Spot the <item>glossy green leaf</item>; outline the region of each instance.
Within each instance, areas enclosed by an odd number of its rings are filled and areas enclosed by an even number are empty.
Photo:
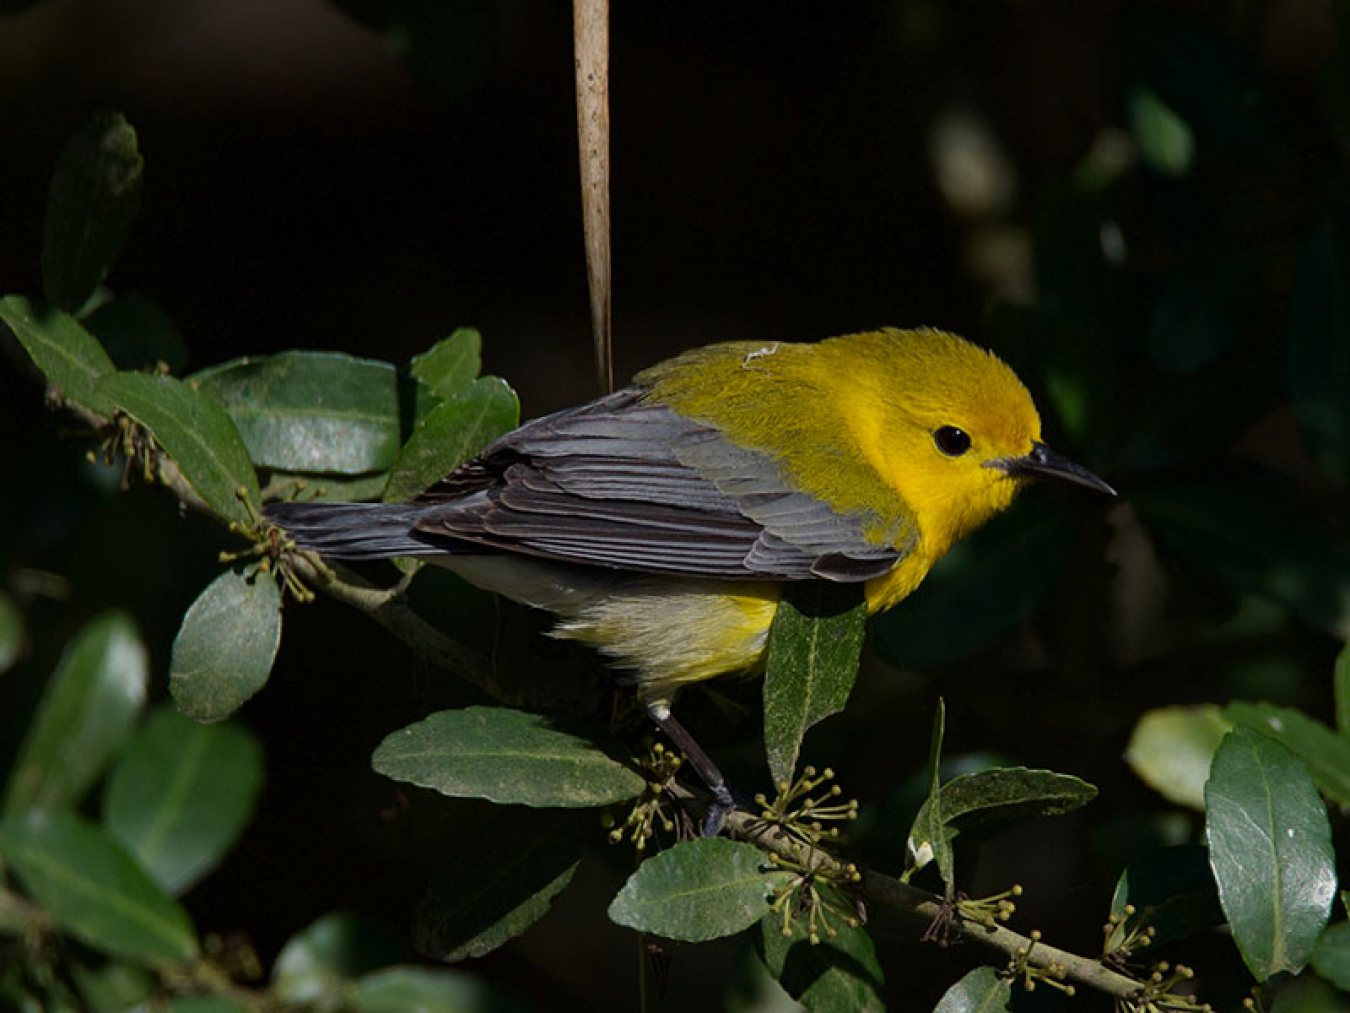
[[[1073,546],[1073,518],[1065,504],[1042,498],[1000,516],[966,540],[959,543],[941,559],[917,591],[897,607],[871,620],[875,646],[886,659],[904,667],[925,668],[949,664],[977,653],[1033,615],[1062,573]]]
[[[1224,714],[1229,720],[1280,742],[1302,760],[1320,789],[1342,805],[1350,805],[1350,740],[1333,732],[1323,724],[1294,709],[1236,701],[1225,709]]]
[[[941,815],[940,821],[948,836],[953,837],[960,833],[984,833],[1010,823],[1065,814],[1083,806],[1096,797],[1097,791],[1094,786],[1076,777],[1050,771],[1016,767],[988,769],[955,777],[941,786],[937,808]],[[916,826],[931,821],[926,811],[935,808],[931,794],[915,821]]]
[[[1116,950],[1123,940],[1124,933],[1142,927],[1152,927],[1156,933],[1153,946],[1189,936],[1223,923],[1224,917],[1219,901],[1207,849],[1196,844],[1153,849],[1133,862],[1121,873],[1109,908],[1113,915],[1122,916],[1126,905],[1133,905],[1136,914],[1116,928],[1105,946],[1108,951]]]
[[[513,429],[518,422],[519,406],[515,393],[505,381],[497,377],[482,377],[455,391],[429,412],[415,430],[393,464],[382,498],[389,503],[411,498],[448,474],[499,436]]]
[[[220,406],[183,382],[169,376],[122,372],[100,378],[96,389],[147,429],[176,463],[191,486],[219,518],[247,525],[253,519],[240,494],[241,489],[256,509],[260,502],[260,493],[254,468],[231,420]]]
[[[179,895],[214,868],[237,839],[250,819],[263,780],[262,755],[256,740],[242,727],[227,725],[203,726],[166,707],[153,713],[128,746],[105,789],[103,804],[104,823],[166,891]]]
[[[100,951],[153,964],[182,964],[198,955],[195,933],[185,911],[150,879],[137,863],[106,830],[69,812],[31,813],[27,819],[9,818],[0,823],[0,855],[9,863],[25,890],[55,918],[61,929]]]
[[[530,1007],[477,978],[464,973],[411,966],[392,966],[361,976],[347,995],[350,1006],[357,1013],[406,1013],[414,1010],[418,1013],[525,1013]]]
[[[1334,669],[1334,688],[1337,728],[1341,736],[1350,738],[1350,642],[1346,642],[1337,656]]]
[[[1131,497],[1145,522],[1160,535],[1173,554],[1195,563],[1242,593],[1255,593],[1290,609],[1306,621],[1343,637],[1350,635],[1350,549],[1334,540],[1313,522],[1287,481],[1255,471],[1230,481],[1186,481],[1156,486]]]
[[[1320,937],[1311,957],[1311,964],[1317,973],[1343,990],[1350,990],[1350,922],[1343,921],[1327,928]]]
[[[1297,972],[1306,964],[1327,921],[1336,890],[1336,871],[1326,810],[1313,782],[1302,763],[1283,745],[1247,728],[1238,726],[1226,737],[1216,753],[1206,791],[1206,840],[1222,906],[1238,947],[1250,971],[1260,982],[1281,971]]]
[[[288,471],[353,475],[385,471],[392,465],[399,448],[401,410],[396,371],[390,364],[331,352],[288,351],[269,357],[243,358],[193,374],[189,382],[225,406],[253,460],[259,466]]]
[[[482,956],[525,931],[548,912],[555,897],[569,884],[577,866],[589,826],[568,813],[535,811],[512,808],[499,810],[485,825],[456,840],[449,848],[417,908],[413,941],[419,952],[446,963]]]
[[[161,363],[168,366],[171,373],[180,374],[187,362],[187,351],[180,333],[164,309],[150,299],[136,295],[116,297],[98,307],[84,319],[85,326],[97,337],[118,369],[129,370],[155,367]]]
[[[113,415],[113,402],[95,386],[98,379],[115,371],[114,363],[99,342],[73,317],[53,308],[33,304],[22,296],[10,295],[0,299],[0,319],[14,334],[58,398],[76,404],[105,417]]]
[[[770,772],[775,783],[792,780],[803,737],[813,725],[844,708],[856,677],[864,632],[866,609],[859,586],[812,581],[795,588],[780,602],[770,630],[764,689],[764,738]]]
[[[823,935],[814,945],[809,938],[805,914],[789,922],[785,936],[782,916],[771,912],[760,921],[760,942],[764,962],[770,973],[791,997],[812,1013],[851,1013],[855,1011],[884,1011],[886,1007],[882,997],[884,979],[871,937],[862,926],[851,927],[830,913],[836,935]]]
[[[930,862],[936,861],[941,878],[949,893],[954,887],[954,858],[950,838],[945,831],[945,814],[942,802],[941,777],[941,753],[945,730],[945,700],[939,698],[933,721],[927,770],[928,793],[913,821],[908,837],[906,849],[907,859],[904,879],[908,879],[912,872],[922,868]]]
[[[22,653],[24,641],[24,624],[23,617],[17,605],[9,595],[0,591],[0,676],[8,671],[17,661]]]
[[[439,398],[449,397],[477,377],[481,366],[481,335],[474,328],[459,328],[426,352],[416,356],[410,362],[408,372]]]
[[[285,1003],[295,1005],[316,1004],[323,1008],[335,1007],[345,995],[351,980],[399,960],[403,955],[403,948],[396,936],[372,921],[345,912],[334,912],[323,916],[288,940],[277,957],[272,970],[272,991]]]
[[[58,159],[48,195],[41,262],[45,298],[69,312],[75,312],[84,305],[119,254],[139,210],[144,161],[139,151],[136,132],[119,112],[98,112],[83,123],[66,144]]]
[[[305,489],[305,501],[315,500],[329,502],[365,502],[378,500],[387,482],[387,473],[378,473],[349,477],[333,475],[307,475],[295,473],[273,472],[272,479],[304,484],[294,487]]]
[[[39,809],[74,808],[127,741],[145,701],[148,676],[146,655],[131,619],[120,612],[107,612],[88,623],[68,646],[48,684],[12,770],[5,798],[4,812],[8,815]]]
[[[508,708],[472,707],[462,710],[441,711],[386,737],[373,754],[373,767],[378,773],[452,796],[484,798],[497,803],[545,807],[595,807],[635,798],[646,786],[642,776],[590,739],[573,733],[547,718]]]
[[[1292,407],[1311,453],[1326,474],[1343,485],[1350,485],[1350,274],[1350,260],[1346,257],[1344,245],[1330,221],[1323,221],[1303,244],[1289,308],[1289,382]]]
[[[187,611],[173,645],[170,667],[170,692],[181,713],[197,721],[208,722],[226,718],[266,684],[279,645],[282,625],[281,592],[272,574],[247,574],[231,570],[221,573],[198,597]]]
[[[1216,705],[1160,708],[1147,712],[1137,722],[1125,751],[1125,761],[1139,777],[1170,802],[1199,810],[1204,808],[1204,790],[1214,753],[1232,725]]]
[[[769,866],[764,854],[753,845],[710,836],[678,844],[641,863],[610,905],[609,917],[618,924],[667,938],[695,942],[728,936],[752,926],[768,912],[768,898],[777,874],[763,870]]]
[[[969,972],[947,991],[934,1009],[934,1013],[1005,1013],[1011,1008],[1012,984],[1010,980],[1000,976],[993,967],[983,966]]]

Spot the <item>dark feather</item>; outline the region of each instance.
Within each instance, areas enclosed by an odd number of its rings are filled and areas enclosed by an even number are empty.
[[[661,405],[642,401],[642,390],[629,388],[587,405],[531,422],[504,437],[414,502],[425,507],[415,522],[415,536],[454,552],[493,550],[640,572],[680,574],[743,580],[824,578],[840,581],[861,581],[886,573],[906,552],[865,539],[866,514],[840,515],[825,503],[787,486],[771,456],[728,443],[716,429],[685,418]]]

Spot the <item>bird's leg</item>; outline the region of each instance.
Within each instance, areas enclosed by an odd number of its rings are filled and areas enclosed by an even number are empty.
[[[724,820],[734,807],[734,802],[720,770],[681,723],[676,719],[665,701],[648,701],[645,706],[650,719],[656,724],[676,748],[681,751],[713,796],[705,817],[701,834],[706,837],[716,836],[721,830]]]

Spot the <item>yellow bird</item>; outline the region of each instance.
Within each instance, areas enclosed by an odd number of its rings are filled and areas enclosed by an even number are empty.
[[[862,584],[870,613],[891,607],[909,595],[954,542],[1007,506],[1028,477],[1059,477],[1113,494],[1106,482],[1042,445],[1039,415],[1025,387],[999,358],[955,335],[932,329],[886,329],[831,338],[815,344],[732,342],[692,350],[638,374],[633,385],[587,404],[525,423],[407,504],[274,504],[267,511],[301,546],[335,558],[429,557],[481,587],[560,616],[554,635],[591,644],[632,676],[649,715],[688,756],[724,810],[732,803],[719,771],[669,712],[672,698],[682,685],[758,665],[786,582],[817,579]]]

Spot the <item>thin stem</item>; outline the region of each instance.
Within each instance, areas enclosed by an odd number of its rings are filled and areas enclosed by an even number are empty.
[[[581,190],[587,268],[597,380],[602,394],[613,390],[611,234],[610,217],[609,67],[609,0],[574,0],[574,46]]]
[[[1044,968],[1055,964],[1065,969],[1066,979],[1120,999],[1137,998],[1143,989],[1140,982],[1114,971],[1095,959],[1074,954],[1000,926],[989,927],[957,915],[952,922],[952,930],[968,941],[997,950],[1012,960],[1025,950],[1027,965]],[[726,827],[739,837],[781,857],[807,865],[810,869],[844,874],[844,863],[817,849],[807,849],[772,825],[745,811],[735,810],[727,818]],[[869,903],[904,910],[931,921],[944,913],[944,900],[940,897],[873,870],[863,870],[862,894]]]

